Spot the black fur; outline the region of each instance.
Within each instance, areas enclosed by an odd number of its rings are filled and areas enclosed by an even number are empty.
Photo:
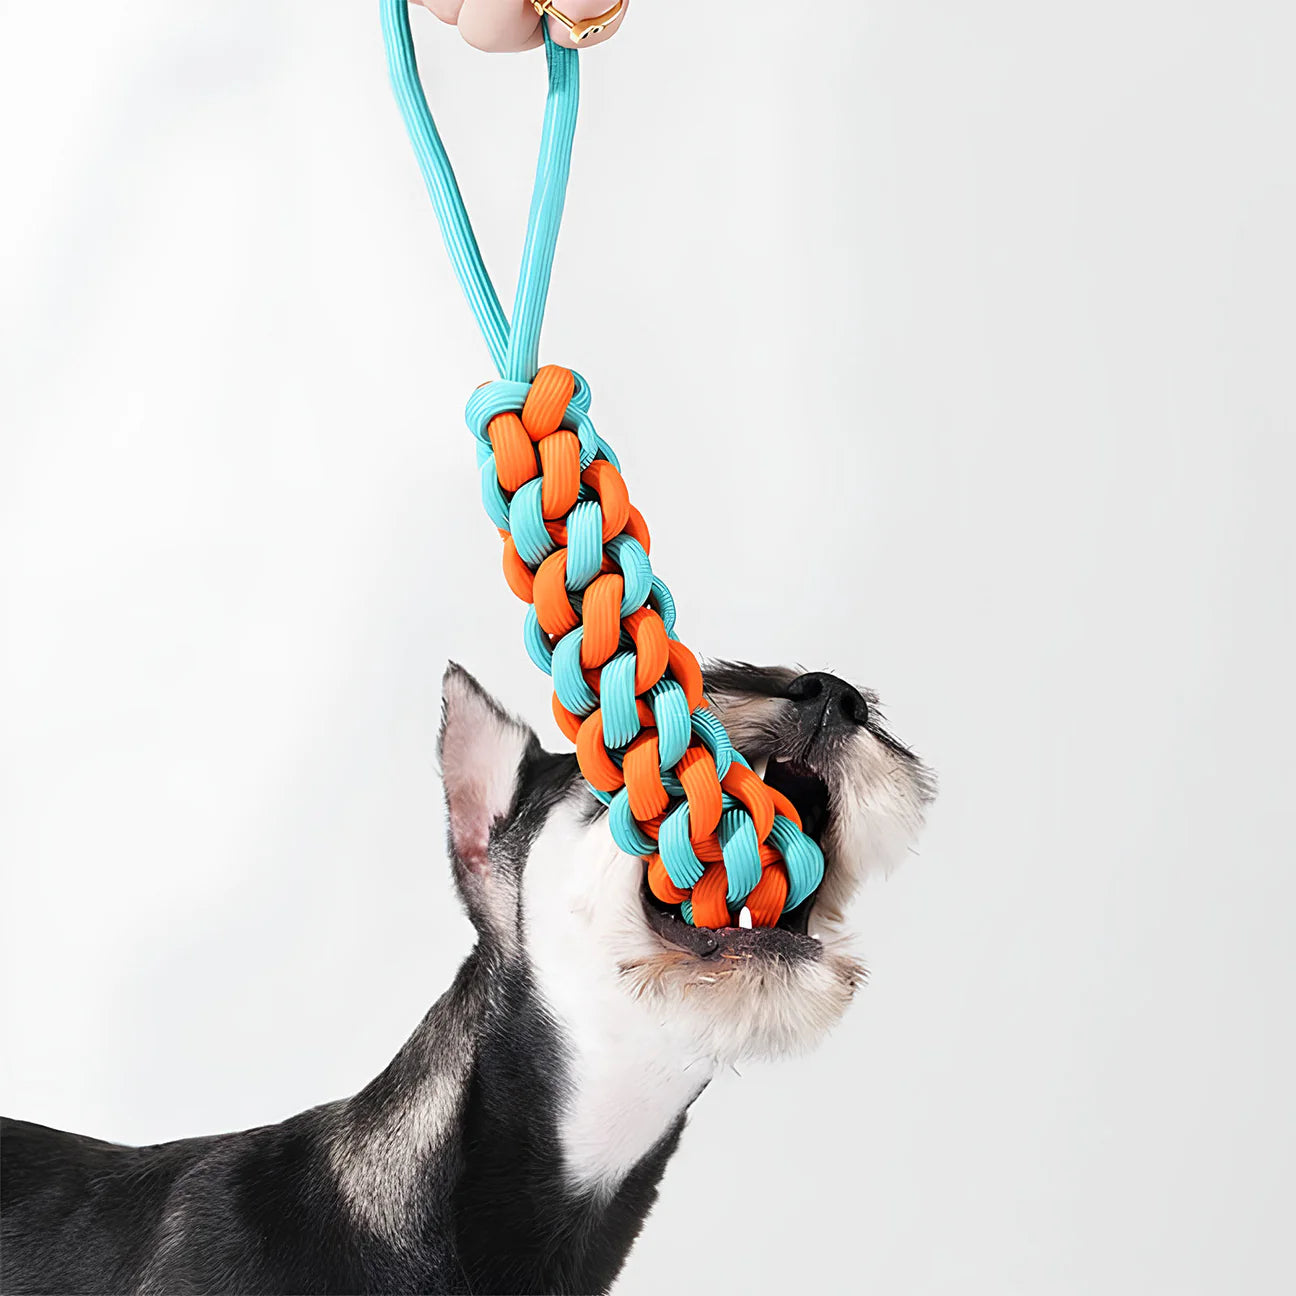
[[[564,1070],[562,1042],[521,967],[500,962],[480,946],[404,1051],[357,1098],[304,1113],[276,1126],[143,1148],[123,1147],[14,1120],[0,1128],[1,1283],[5,1292],[326,1293],[391,1292],[597,1292],[611,1286],[656,1197],[657,1183],[679,1139],[683,1117],[607,1199],[573,1193],[562,1176],[557,1121]],[[420,1171],[408,1234],[396,1244],[358,1221],[338,1191],[328,1149],[341,1130],[377,1123],[419,1074],[428,1041],[461,1017],[473,1055],[460,1120]]]
[[[733,661],[710,661],[705,664],[704,681],[707,692],[750,694],[776,698],[787,698],[789,685],[799,676],[799,671],[784,667],[758,667],[748,663]]]
[[[708,692],[758,695],[773,698],[793,699],[796,695],[795,682],[805,677],[801,671],[785,667],[760,667],[738,661],[711,661],[705,665],[705,685]],[[839,684],[859,694],[865,704],[867,718],[861,721],[873,735],[912,765],[926,782],[930,776],[923,770],[916,754],[892,735],[883,724],[876,695],[867,690],[858,690],[838,679]],[[747,756],[763,754],[749,749]],[[824,679],[836,679],[830,675],[823,675]],[[777,736],[771,731],[771,742]]]
[[[524,969],[512,968],[505,975],[507,1009],[490,1017],[481,1058],[470,1085],[464,1122],[463,1167],[452,1198],[456,1250],[473,1291],[543,1292],[589,1292],[605,1290],[615,1278],[654,1201],[665,1164],[675,1150],[684,1122],[683,1116],[625,1180],[611,1199],[572,1195],[561,1180],[556,1118],[563,1062],[552,1023],[534,995]],[[510,1239],[507,1248],[500,1247],[501,1236]]]

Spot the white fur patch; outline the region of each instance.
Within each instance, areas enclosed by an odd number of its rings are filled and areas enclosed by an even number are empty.
[[[342,1196],[357,1219],[377,1234],[397,1244],[411,1237],[419,1177],[442,1148],[460,1119],[475,1055],[471,1034],[481,1008],[479,995],[469,986],[462,994],[450,993],[434,1006],[379,1080],[354,1098],[327,1109],[333,1129],[329,1142],[329,1161]]]
[[[570,1046],[567,1096],[560,1128],[566,1171],[575,1185],[609,1194],[665,1134],[711,1078],[717,1062],[687,1018],[633,995],[620,968],[626,957],[656,953],[662,945],[647,928],[639,904],[643,862],[616,849],[603,822],[583,823],[581,793],[556,808],[532,848],[523,879],[523,907],[527,950],[539,990]]]
[[[365,1129],[347,1123],[330,1146],[330,1163],[343,1198],[359,1220],[394,1244],[409,1236],[410,1218],[417,1178],[445,1138],[457,1118],[465,1094],[468,1077],[468,1055],[461,1069],[443,1070],[426,1075],[415,1090],[388,1106],[375,1126]]]
[[[831,822],[823,844],[830,863],[810,917],[810,932],[829,939],[843,936],[844,908],[868,876],[887,874],[901,862],[918,835],[932,791],[930,775],[863,728],[852,739],[848,751],[845,776],[831,789]]]
[[[180,1199],[178,1204],[169,1206],[157,1232],[152,1251],[134,1289],[136,1296],[165,1296],[178,1290],[179,1286],[172,1272],[172,1261],[180,1262],[176,1266],[183,1270],[183,1258],[187,1248],[186,1229],[188,1210],[182,1196],[183,1176],[179,1185],[172,1189],[171,1200]]]

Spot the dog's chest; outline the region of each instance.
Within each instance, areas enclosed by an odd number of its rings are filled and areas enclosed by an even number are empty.
[[[572,1187],[609,1195],[668,1132],[714,1075],[715,1060],[673,1021],[661,1005],[633,997],[620,974],[616,957],[593,932],[573,931],[573,910],[608,912],[638,901],[637,879],[629,889],[615,875],[619,862],[604,844],[596,850],[569,824],[553,823],[535,853],[526,876],[527,951],[535,986],[557,1025],[564,1062],[558,1084],[558,1132],[566,1176]],[[562,873],[545,867],[556,857],[569,865]]]
[[[559,1131],[567,1173],[577,1185],[610,1194],[661,1139],[713,1076],[715,1059],[693,1052],[660,1021],[652,1021],[644,1007],[636,1003],[627,1008],[623,990],[617,1000],[577,995],[564,1005],[553,1005],[572,1049]]]

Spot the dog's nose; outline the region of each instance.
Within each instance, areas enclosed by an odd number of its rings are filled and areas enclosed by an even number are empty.
[[[804,720],[812,720],[816,729],[826,736],[850,731],[867,723],[868,709],[865,698],[849,683],[827,672],[813,672],[799,676],[786,687],[785,696],[795,702]]]

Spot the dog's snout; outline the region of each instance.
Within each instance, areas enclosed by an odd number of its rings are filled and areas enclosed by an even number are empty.
[[[817,726],[828,732],[845,732],[866,724],[868,717],[868,707],[865,699],[860,692],[844,680],[825,672],[811,672],[797,677],[786,687],[785,696],[793,701],[804,714],[814,716]]]

